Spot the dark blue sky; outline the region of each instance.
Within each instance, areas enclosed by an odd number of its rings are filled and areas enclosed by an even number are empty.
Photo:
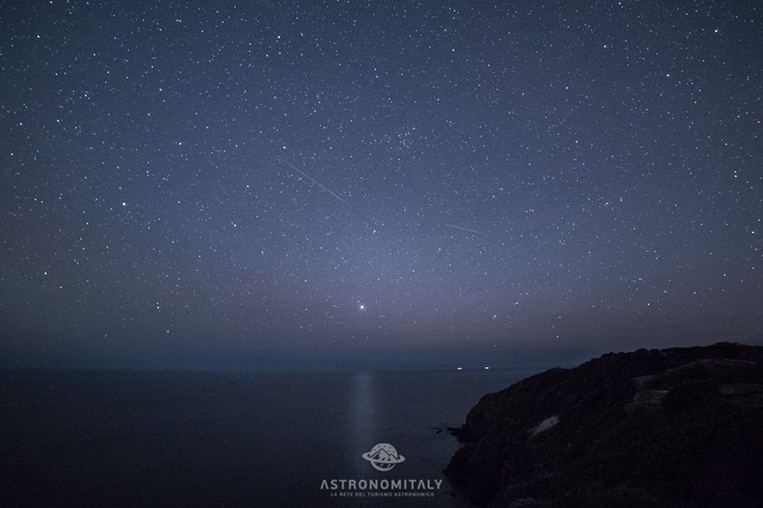
[[[758,343],[763,335],[763,227],[763,75],[763,12],[759,2],[413,2],[84,2],[5,2],[0,8],[0,360],[3,366],[59,366],[185,368],[300,368],[446,367],[585,357],[607,351],[736,340]]]

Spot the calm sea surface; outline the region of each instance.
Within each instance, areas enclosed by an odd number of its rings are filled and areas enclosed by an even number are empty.
[[[236,373],[112,371],[0,371],[0,505],[104,505],[327,506],[406,505],[457,506],[442,471],[459,445],[443,428],[462,424],[467,413],[483,394],[504,388],[536,371],[439,371],[363,373]],[[362,455],[379,443],[390,443],[405,459],[388,472],[377,471]],[[381,488],[393,480],[418,480],[398,488]],[[352,486],[339,480],[366,481]],[[408,497],[388,497],[395,492]]]

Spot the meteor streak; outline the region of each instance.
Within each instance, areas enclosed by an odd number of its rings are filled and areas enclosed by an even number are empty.
[[[335,193],[296,167],[288,161],[279,157],[279,160],[284,163],[315,184],[330,194],[337,199],[345,203],[347,202]]]
[[[474,233],[479,234],[480,234],[480,232],[475,230],[459,226],[450,224],[445,224],[446,226],[460,230]]]

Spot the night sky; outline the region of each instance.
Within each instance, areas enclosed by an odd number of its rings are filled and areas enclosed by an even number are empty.
[[[763,286],[763,8],[758,1],[468,2],[464,1],[94,2],[3,2],[0,11],[0,367],[84,367],[286,369],[507,366],[517,361],[579,359],[609,351],[712,343],[721,339],[761,343]]]

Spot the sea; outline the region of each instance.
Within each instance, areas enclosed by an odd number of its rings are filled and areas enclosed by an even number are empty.
[[[442,472],[460,445],[445,429],[459,426],[482,395],[502,389],[542,369],[500,370],[272,373],[87,370],[0,370],[0,506],[465,506]]]

